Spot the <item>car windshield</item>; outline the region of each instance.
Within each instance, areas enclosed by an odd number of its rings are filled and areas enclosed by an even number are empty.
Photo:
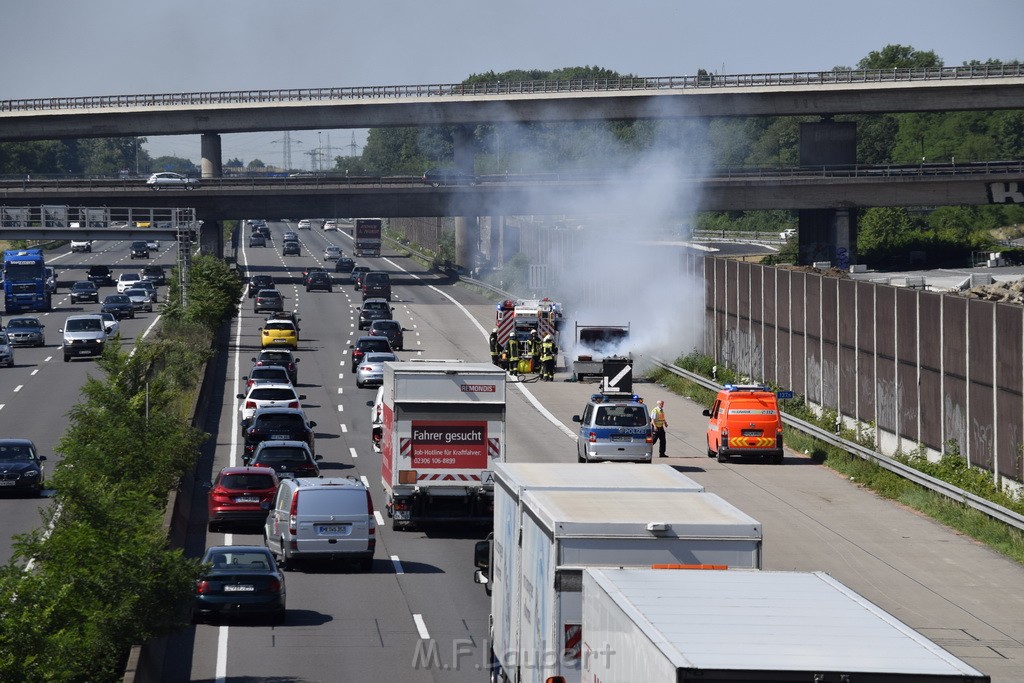
[[[372,324],[372,329],[379,331],[400,331],[400,326],[397,321],[379,321]]]
[[[297,398],[291,389],[281,388],[255,388],[249,393],[249,398],[255,400],[279,401],[284,400],[293,400]]]
[[[292,359],[291,354],[285,351],[265,351],[260,356],[261,360],[268,361],[291,361]]]
[[[66,330],[73,332],[90,331],[102,331],[103,328],[101,319],[97,318],[85,319],[69,320],[66,325]]]
[[[131,273],[127,273],[121,275],[119,279],[123,282],[130,281],[140,280],[142,278],[137,274]]]
[[[8,320],[7,327],[10,328],[34,328],[39,326],[39,322],[37,320],[27,319],[16,319]]]
[[[127,294],[122,295],[109,295],[105,298],[104,303],[130,303],[130,300]]]
[[[224,488],[234,490],[262,490],[274,488],[273,480],[271,476],[264,474],[238,473],[240,474],[227,474],[222,477],[219,483]]]
[[[371,353],[366,355],[363,363],[377,363],[381,364],[388,361],[396,361],[397,359],[393,353]]]
[[[263,290],[258,293],[258,298],[280,298],[280,293],[275,290]]]
[[[267,322],[264,329],[269,330],[284,330],[294,332],[294,325],[289,322],[275,322]]]
[[[297,447],[282,447],[267,448],[261,451],[255,460],[264,463],[301,463],[308,462],[309,458],[305,450]]]
[[[132,288],[125,291],[125,295],[129,297],[139,297],[148,298],[149,295],[147,290],[140,288]]]
[[[87,290],[91,291],[97,288],[95,286],[92,282],[76,282],[73,286],[73,290]]]
[[[375,338],[377,339],[361,340],[358,347],[365,351],[390,351],[390,345],[386,339],[382,338]]]
[[[206,561],[212,564],[214,570],[236,571],[240,569],[247,570],[267,570],[271,568],[270,559],[267,554],[260,552],[241,552],[225,551],[223,552],[212,552],[207,556]]]
[[[305,426],[301,416],[293,414],[267,414],[256,417],[255,425],[272,429],[303,429]]]
[[[389,307],[387,303],[382,301],[368,301],[363,304],[363,310],[373,310],[371,311],[387,310]]]
[[[286,381],[287,373],[283,368],[275,367],[259,367],[253,369],[250,374],[250,379],[266,379],[270,378],[281,379],[281,381]]]
[[[609,426],[632,427],[645,426],[648,421],[645,412],[642,408],[635,406],[599,406],[595,422],[596,426]]]
[[[0,460],[5,461],[29,461],[33,459],[31,448],[26,444],[0,444]]]

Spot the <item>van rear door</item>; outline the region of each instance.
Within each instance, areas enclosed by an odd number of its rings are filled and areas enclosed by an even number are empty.
[[[300,555],[339,555],[364,553],[368,550],[370,538],[370,522],[365,488],[357,487],[337,487],[324,486],[305,489],[301,491],[299,502],[297,531],[298,551]]]

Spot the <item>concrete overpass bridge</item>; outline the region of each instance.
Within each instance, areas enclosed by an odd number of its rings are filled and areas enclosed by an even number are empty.
[[[200,134],[203,179],[221,177],[221,134],[253,131],[414,126],[455,126],[455,166],[468,171],[474,167],[473,125],[486,124],[752,116],[820,116],[822,121],[801,126],[800,164],[807,167],[856,164],[856,132],[854,123],[832,121],[837,114],[1013,109],[1024,108],[1024,65],[881,70],[804,72],[471,84],[449,84],[128,95],[0,101],[0,141],[93,137],[124,137],[175,134]],[[928,205],[958,203],[960,181],[838,179],[792,180],[782,184],[747,179],[704,186],[705,208],[801,208],[801,249],[805,239],[825,239],[830,249],[851,252],[856,229],[849,208],[912,203]],[[485,185],[475,188],[449,188],[431,193],[419,188],[400,193],[334,189],[308,190],[306,195],[335,215],[389,215],[372,207],[384,204],[383,196],[411,202],[405,210],[421,215],[478,216],[503,206],[545,205],[558,203],[555,194],[565,187],[498,188]],[[224,187],[222,211],[232,211],[247,200],[244,216],[260,210],[268,218],[298,202],[293,193],[233,193]],[[469,262],[470,220],[457,220],[456,239],[459,262]],[[207,220],[213,213],[214,193],[204,189],[205,197],[190,200]],[[129,189],[109,201],[133,200]],[[102,191],[90,192],[91,202],[106,200]],[[770,196],[772,191],[783,191],[783,207]],[[48,196],[58,200],[82,195],[56,193]],[[975,182],[974,198],[988,191]]]

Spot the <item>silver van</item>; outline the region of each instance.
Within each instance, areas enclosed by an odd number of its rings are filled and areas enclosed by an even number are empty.
[[[370,492],[361,482],[353,478],[296,478],[282,480],[272,508],[266,520],[264,532],[265,543],[283,567],[293,570],[295,561],[309,559],[355,559],[363,571],[372,571],[376,539],[376,524]]]
[[[81,355],[98,356],[102,354],[107,337],[105,324],[103,318],[98,314],[70,315],[59,332],[63,335],[63,356],[64,362],[69,362],[72,357]]]

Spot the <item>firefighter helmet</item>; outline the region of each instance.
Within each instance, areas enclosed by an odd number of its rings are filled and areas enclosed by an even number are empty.
[[[551,334],[547,334],[544,338],[544,341],[549,342],[553,341],[553,338]]]
[[[496,334],[498,333],[498,329],[497,328],[493,328],[492,330],[492,334]]]

